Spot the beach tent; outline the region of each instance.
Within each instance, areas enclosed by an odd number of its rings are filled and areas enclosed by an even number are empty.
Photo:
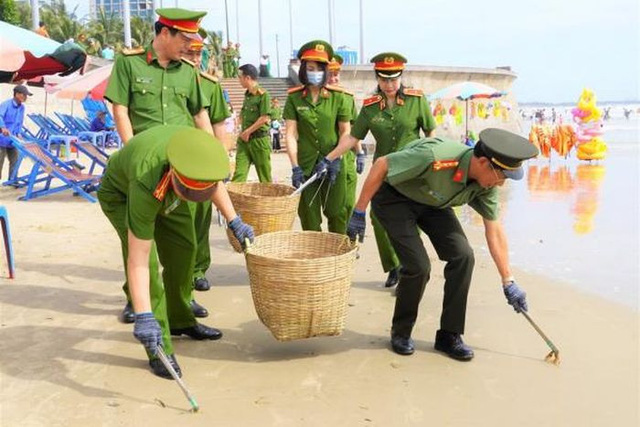
[[[82,68],[86,60],[86,54],[80,46],[72,42],[62,44],[28,30],[0,21],[0,56],[2,60],[0,64],[0,83],[16,82],[23,80],[28,80],[45,75],[56,74],[66,75]]]

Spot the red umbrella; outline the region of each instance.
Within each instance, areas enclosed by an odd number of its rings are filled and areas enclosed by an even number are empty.
[[[61,83],[47,91],[56,93],[56,97],[77,100],[82,100],[88,96],[92,99],[99,100],[103,99],[106,88],[114,64],[109,64],[86,73],[80,77],[76,77],[72,80]]]

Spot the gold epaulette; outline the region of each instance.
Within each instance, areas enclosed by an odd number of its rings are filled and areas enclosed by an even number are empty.
[[[256,94],[261,95],[262,95],[266,92],[264,88],[259,87],[256,91]]]
[[[215,83],[218,83],[218,78],[208,73],[204,72],[200,72],[200,74],[204,79],[209,80]]]
[[[375,95],[365,99],[363,102],[363,107],[367,107],[367,106],[375,104],[380,102],[383,98],[381,95]]]
[[[411,96],[415,96],[420,97],[424,96],[424,92],[420,89],[408,88],[404,88],[403,93],[403,94]]]
[[[333,85],[328,85],[325,87],[329,89],[330,90],[337,91],[353,96],[355,94],[349,91],[345,88],[341,86]]]
[[[458,161],[454,159],[449,159],[451,160],[439,160],[435,161],[432,163],[432,167],[434,171],[444,170],[457,168],[457,167],[459,163]]]
[[[126,56],[138,55],[143,53],[145,52],[145,48],[143,47],[138,47],[134,48],[126,48],[122,50],[122,54]]]
[[[287,90],[287,93],[290,94],[304,90],[305,86],[303,85],[299,85],[301,86],[298,86],[291,88]]]
[[[185,58],[181,58],[183,62],[188,64],[192,66],[192,67],[196,67],[196,64],[193,62]]]

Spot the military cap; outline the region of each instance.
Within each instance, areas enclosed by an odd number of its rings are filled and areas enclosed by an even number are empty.
[[[384,52],[374,56],[370,62],[374,64],[374,69],[377,75],[384,78],[395,78],[400,76],[404,70],[407,59],[403,56],[397,53],[391,52]]]
[[[173,175],[176,179],[172,182],[178,187],[179,192],[189,200],[196,202],[208,200],[215,189],[215,183],[224,179],[229,175],[229,162],[227,152],[221,143],[214,137],[199,129],[186,127],[177,131],[170,137],[167,147],[167,158],[172,168]]]
[[[334,54],[330,62],[329,61],[328,70],[331,71],[340,71],[342,65],[344,61],[342,57],[338,54]]]
[[[514,133],[505,130],[494,128],[488,128],[480,132],[478,142],[474,148],[474,154],[478,157],[485,157],[489,159],[495,167],[503,171],[504,175],[508,178],[515,180],[520,180],[524,175],[524,170],[522,167],[522,162],[531,158],[536,157],[539,153],[537,148],[525,138]]]
[[[189,50],[195,52],[201,52],[204,46],[204,40],[199,33],[195,33],[190,43]]]
[[[158,22],[170,28],[172,28],[187,34],[187,36],[194,35],[198,33],[200,21],[208,12],[194,11],[178,8],[160,8],[155,11],[158,15]]]
[[[313,61],[325,63],[329,63],[331,58],[334,56],[333,49],[330,44],[322,40],[315,40],[307,43],[302,46],[298,51],[297,57],[301,60]]]

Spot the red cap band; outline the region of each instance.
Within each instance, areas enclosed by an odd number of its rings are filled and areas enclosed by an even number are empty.
[[[199,28],[199,21],[183,20],[173,20],[160,16],[158,22],[162,24],[180,31],[192,33],[197,33]]]

